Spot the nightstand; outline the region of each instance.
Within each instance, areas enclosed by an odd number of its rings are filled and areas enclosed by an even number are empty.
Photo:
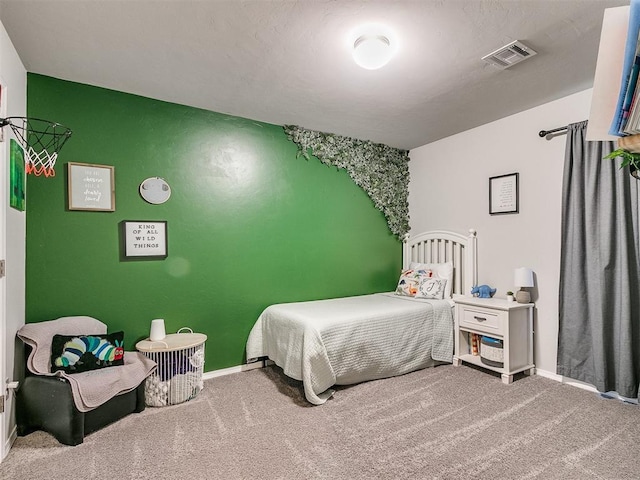
[[[503,383],[510,384],[513,380],[513,375],[520,372],[530,375],[535,372],[533,361],[533,303],[523,304],[502,299],[466,297],[455,297],[455,350],[453,360],[454,366],[460,366],[463,361],[501,374]],[[502,354],[502,367],[494,359],[488,359],[490,350],[493,358],[497,352]],[[473,334],[477,334],[478,354],[473,354],[472,339]],[[484,363],[480,353],[483,346],[487,349]],[[481,344],[481,336],[485,336],[487,345]],[[494,347],[501,344],[502,352]]]

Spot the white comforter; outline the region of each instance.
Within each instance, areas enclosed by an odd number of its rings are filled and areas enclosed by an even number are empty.
[[[451,362],[453,350],[453,320],[450,301],[445,300],[433,301],[399,296],[392,293],[382,293],[355,297],[272,305],[264,310],[251,330],[247,344],[247,361],[267,356],[283,369],[285,375],[303,381],[306,399],[316,405],[323,404],[333,393],[330,387],[336,384],[346,385],[403,374],[432,365],[437,361]]]

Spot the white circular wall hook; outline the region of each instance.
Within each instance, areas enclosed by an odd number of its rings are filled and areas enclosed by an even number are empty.
[[[163,178],[157,177],[151,177],[146,179],[140,184],[139,190],[142,198],[149,203],[154,204],[161,204],[166,202],[171,195],[171,189],[168,183]]]

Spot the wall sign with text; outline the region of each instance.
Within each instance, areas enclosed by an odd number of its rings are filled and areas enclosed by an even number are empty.
[[[490,215],[501,214],[519,213],[519,173],[510,174],[492,177],[489,180],[489,211]]]
[[[154,258],[158,259],[167,257],[167,221],[123,221],[124,247],[124,254],[125,258],[140,257]]]
[[[114,166],[67,162],[68,176],[68,209],[73,210],[96,211],[115,211],[115,197]]]

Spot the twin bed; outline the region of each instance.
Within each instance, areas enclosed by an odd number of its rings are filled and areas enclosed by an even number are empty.
[[[471,229],[468,236],[446,231],[429,232],[405,239],[403,246],[403,272],[428,272],[428,276],[444,279],[448,289],[439,295],[442,299],[419,298],[402,293],[400,285],[397,292],[392,292],[333,299],[272,305],[264,310],[250,332],[246,349],[248,362],[267,357],[282,369],[287,376],[303,382],[305,395],[309,402],[316,405],[323,404],[333,394],[332,385],[346,385],[403,374],[443,362],[451,362],[453,353],[453,296],[468,293],[477,280],[476,232]]]

